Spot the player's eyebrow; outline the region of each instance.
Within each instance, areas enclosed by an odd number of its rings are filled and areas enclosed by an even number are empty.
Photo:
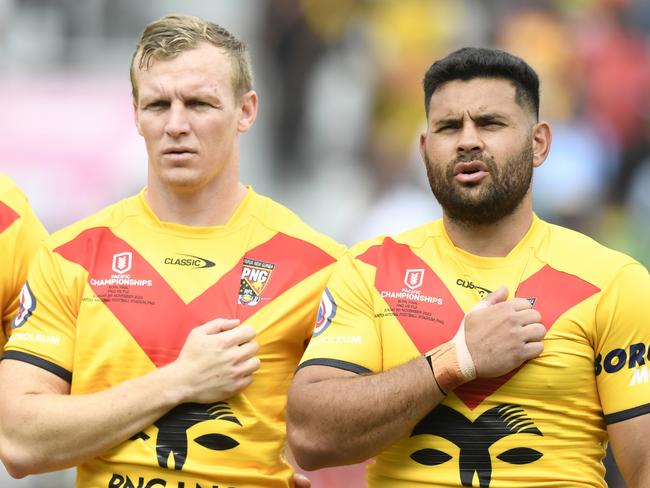
[[[446,116],[434,122],[433,126],[437,128],[442,127],[459,127],[462,123],[462,117],[458,116]]]
[[[472,116],[470,114],[470,118],[476,123],[482,125],[488,124],[494,122],[505,122],[508,118],[502,114],[494,112],[486,112],[488,113],[483,113]]]

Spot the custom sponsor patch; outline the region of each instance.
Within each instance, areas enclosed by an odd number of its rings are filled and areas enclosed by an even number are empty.
[[[27,282],[23,286],[20,293],[20,303],[18,312],[14,319],[12,326],[12,330],[18,328],[25,324],[25,323],[36,307],[36,300]]]
[[[242,305],[253,306],[257,304],[261,299],[262,294],[269,282],[275,266],[275,264],[244,258],[241,276],[238,300],[238,304]]]
[[[329,290],[326,288],[321,296],[315,328],[313,334],[313,338],[324,332],[331,323],[336,314],[337,308],[336,304]]]

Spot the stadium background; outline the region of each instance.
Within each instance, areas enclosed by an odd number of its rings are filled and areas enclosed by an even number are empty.
[[[189,0],[0,0],[0,170],[14,178],[27,194],[47,229],[52,232],[122,197],[137,192],[146,182],[146,153],[132,123],[128,65],[139,34],[148,22],[172,11],[200,15],[224,25],[249,44],[262,108],[255,128],[242,139],[242,178],[258,190],[289,206],[311,225],[346,244],[384,232],[395,232],[441,215],[429,192],[417,149],[417,136],[424,123],[421,88],[422,74],[435,58],[464,45],[497,46],[525,57],[542,78],[542,117],[553,124],[554,140],[550,158],[535,176],[536,211],[544,218],[582,231],[650,265],[650,3],[645,0]],[[312,474],[314,488],[363,486],[360,466],[324,470]],[[69,471],[11,481],[0,466],[0,487],[11,488],[73,486],[73,473]],[[625,487],[609,461],[610,487]]]

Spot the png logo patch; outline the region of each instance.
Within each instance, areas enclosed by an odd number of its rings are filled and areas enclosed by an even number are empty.
[[[323,292],[319,306],[317,318],[313,335],[315,337],[324,332],[331,323],[336,314],[337,308],[336,304],[327,287]]]
[[[20,293],[20,303],[18,312],[12,325],[12,329],[18,328],[25,324],[25,323],[36,307],[36,300],[27,282],[23,286]]]
[[[244,258],[243,263],[238,300],[238,304],[243,305],[254,306],[261,300],[261,296],[271,277],[272,272],[275,268],[275,264]]]

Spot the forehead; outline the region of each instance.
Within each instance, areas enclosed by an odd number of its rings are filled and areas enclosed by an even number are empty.
[[[475,78],[467,81],[454,80],[441,85],[432,95],[429,107],[429,119],[434,120],[445,117],[458,116],[467,113],[473,114],[492,113],[514,116],[524,116],[524,110],[516,103],[516,88],[509,80],[490,78]]]
[[[225,50],[207,43],[201,43],[198,47],[184,51],[173,57],[167,58],[161,58],[153,57],[150,61],[148,66],[138,67],[139,60],[135,60],[135,75],[140,91],[164,91],[168,90],[206,88],[210,87],[217,88],[221,91],[228,89],[232,90],[232,60]]]

